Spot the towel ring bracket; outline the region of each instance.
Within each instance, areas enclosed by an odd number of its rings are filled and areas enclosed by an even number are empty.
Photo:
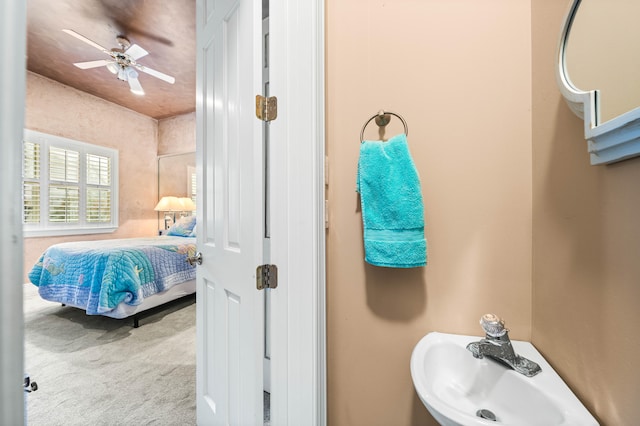
[[[384,127],[389,124],[392,115],[400,119],[403,124],[404,128],[404,132],[408,137],[408,126],[406,122],[402,116],[393,112],[389,111],[380,110],[379,112],[371,117],[367,120],[362,128],[360,136],[360,141],[363,142],[364,140],[364,132],[367,126],[371,121],[375,119],[375,123],[380,127]]]

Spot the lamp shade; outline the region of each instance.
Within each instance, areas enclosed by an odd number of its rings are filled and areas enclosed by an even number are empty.
[[[192,211],[196,210],[196,206],[192,199],[187,197],[181,197],[180,199],[179,197],[179,201],[182,205],[182,207],[181,211]]]
[[[172,196],[165,196],[161,198],[161,199],[155,207],[154,210],[156,211],[175,212],[184,211],[183,204],[178,197]]]

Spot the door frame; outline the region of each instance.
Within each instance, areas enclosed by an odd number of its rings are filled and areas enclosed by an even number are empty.
[[[270,124],[271,167],[271,262],[278,266],[279,287],[271,291],[271,389],[271,419],[273,424],[293,425],[302,424],[326,426],[326,287],[325,264],[325,162],[324,45],[324,0],[269,0],[270,75],[270,96],[278,97],[278,118]]]
[[[285,344],[272,365],[273,373],[285,381],[275,385],[271,411],[273,423],[326,425],[326,337],[324,163],[325,156],[324,105],[324,1],[271,0],[271,40],[272,66],[283,63],[286,68],[272,72],[271,92],[280,99],[280,119],[273,123],[271,136],[275,148],[273,174],[286,172],[290,182],[286,187],[274,188],[273,201],[286,206],[286,215],[274,221],[274,231],[279,234],[272,243],[272,261],[281,265],[281,287],[274,292],[274,308],[283,310],[274,320],[274,341]],[[0,207],[9,214],[7,232],[0,234],[0,261],[5,279],[0,287],[0,310],[2,314],[0,326],[0,424],[23,424],[24,391],[18,386],[22,382],[24,348],[22,288],[23,249],[19,185],[15,184],[20,173],[20,144],[0,143]],[[0,87],[4,96],[0,106],[0,140],[21,140],[24,126],[26,66],[26,6],[22,0],[8,0],[0,4],[2,50],[9,59],[0,70]]]
[[[0,69],[0,92],[2,96],[0,103],[0,206],[5,224],[5,232],[0,233],[0,265],[3,277],[0,285],[0,424],[18,425],[25,423],[25,393],[21,385],[24,372],[23,350],[24,340],[23,305],[23,246],[20,185],[21,177],[21,142],[23,137],[26,73],[26,3],[21,0],[0,1],[0,49],[7,60]]]

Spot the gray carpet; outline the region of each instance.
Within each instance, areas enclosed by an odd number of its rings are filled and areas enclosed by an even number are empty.
[[[81,310],[42,300],[37,293],[37,287],[25,283],[25,370],[40,388],[27,396],[28,406],[27,417],[29,426],[85,425],[196,425],[195,397],[195,304],[188,302],[170,308],[140,321],[140,328],[134,329],[130,320],[118,320],[100,316],[88,316]]]

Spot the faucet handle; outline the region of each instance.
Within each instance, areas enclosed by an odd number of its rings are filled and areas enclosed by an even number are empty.
[[[480,322],[481,326],[488,336],[495,337],[500,337],[507,333],[508,329],[505,328],[504,321],[495,314],[486,314],[481,317]]]

